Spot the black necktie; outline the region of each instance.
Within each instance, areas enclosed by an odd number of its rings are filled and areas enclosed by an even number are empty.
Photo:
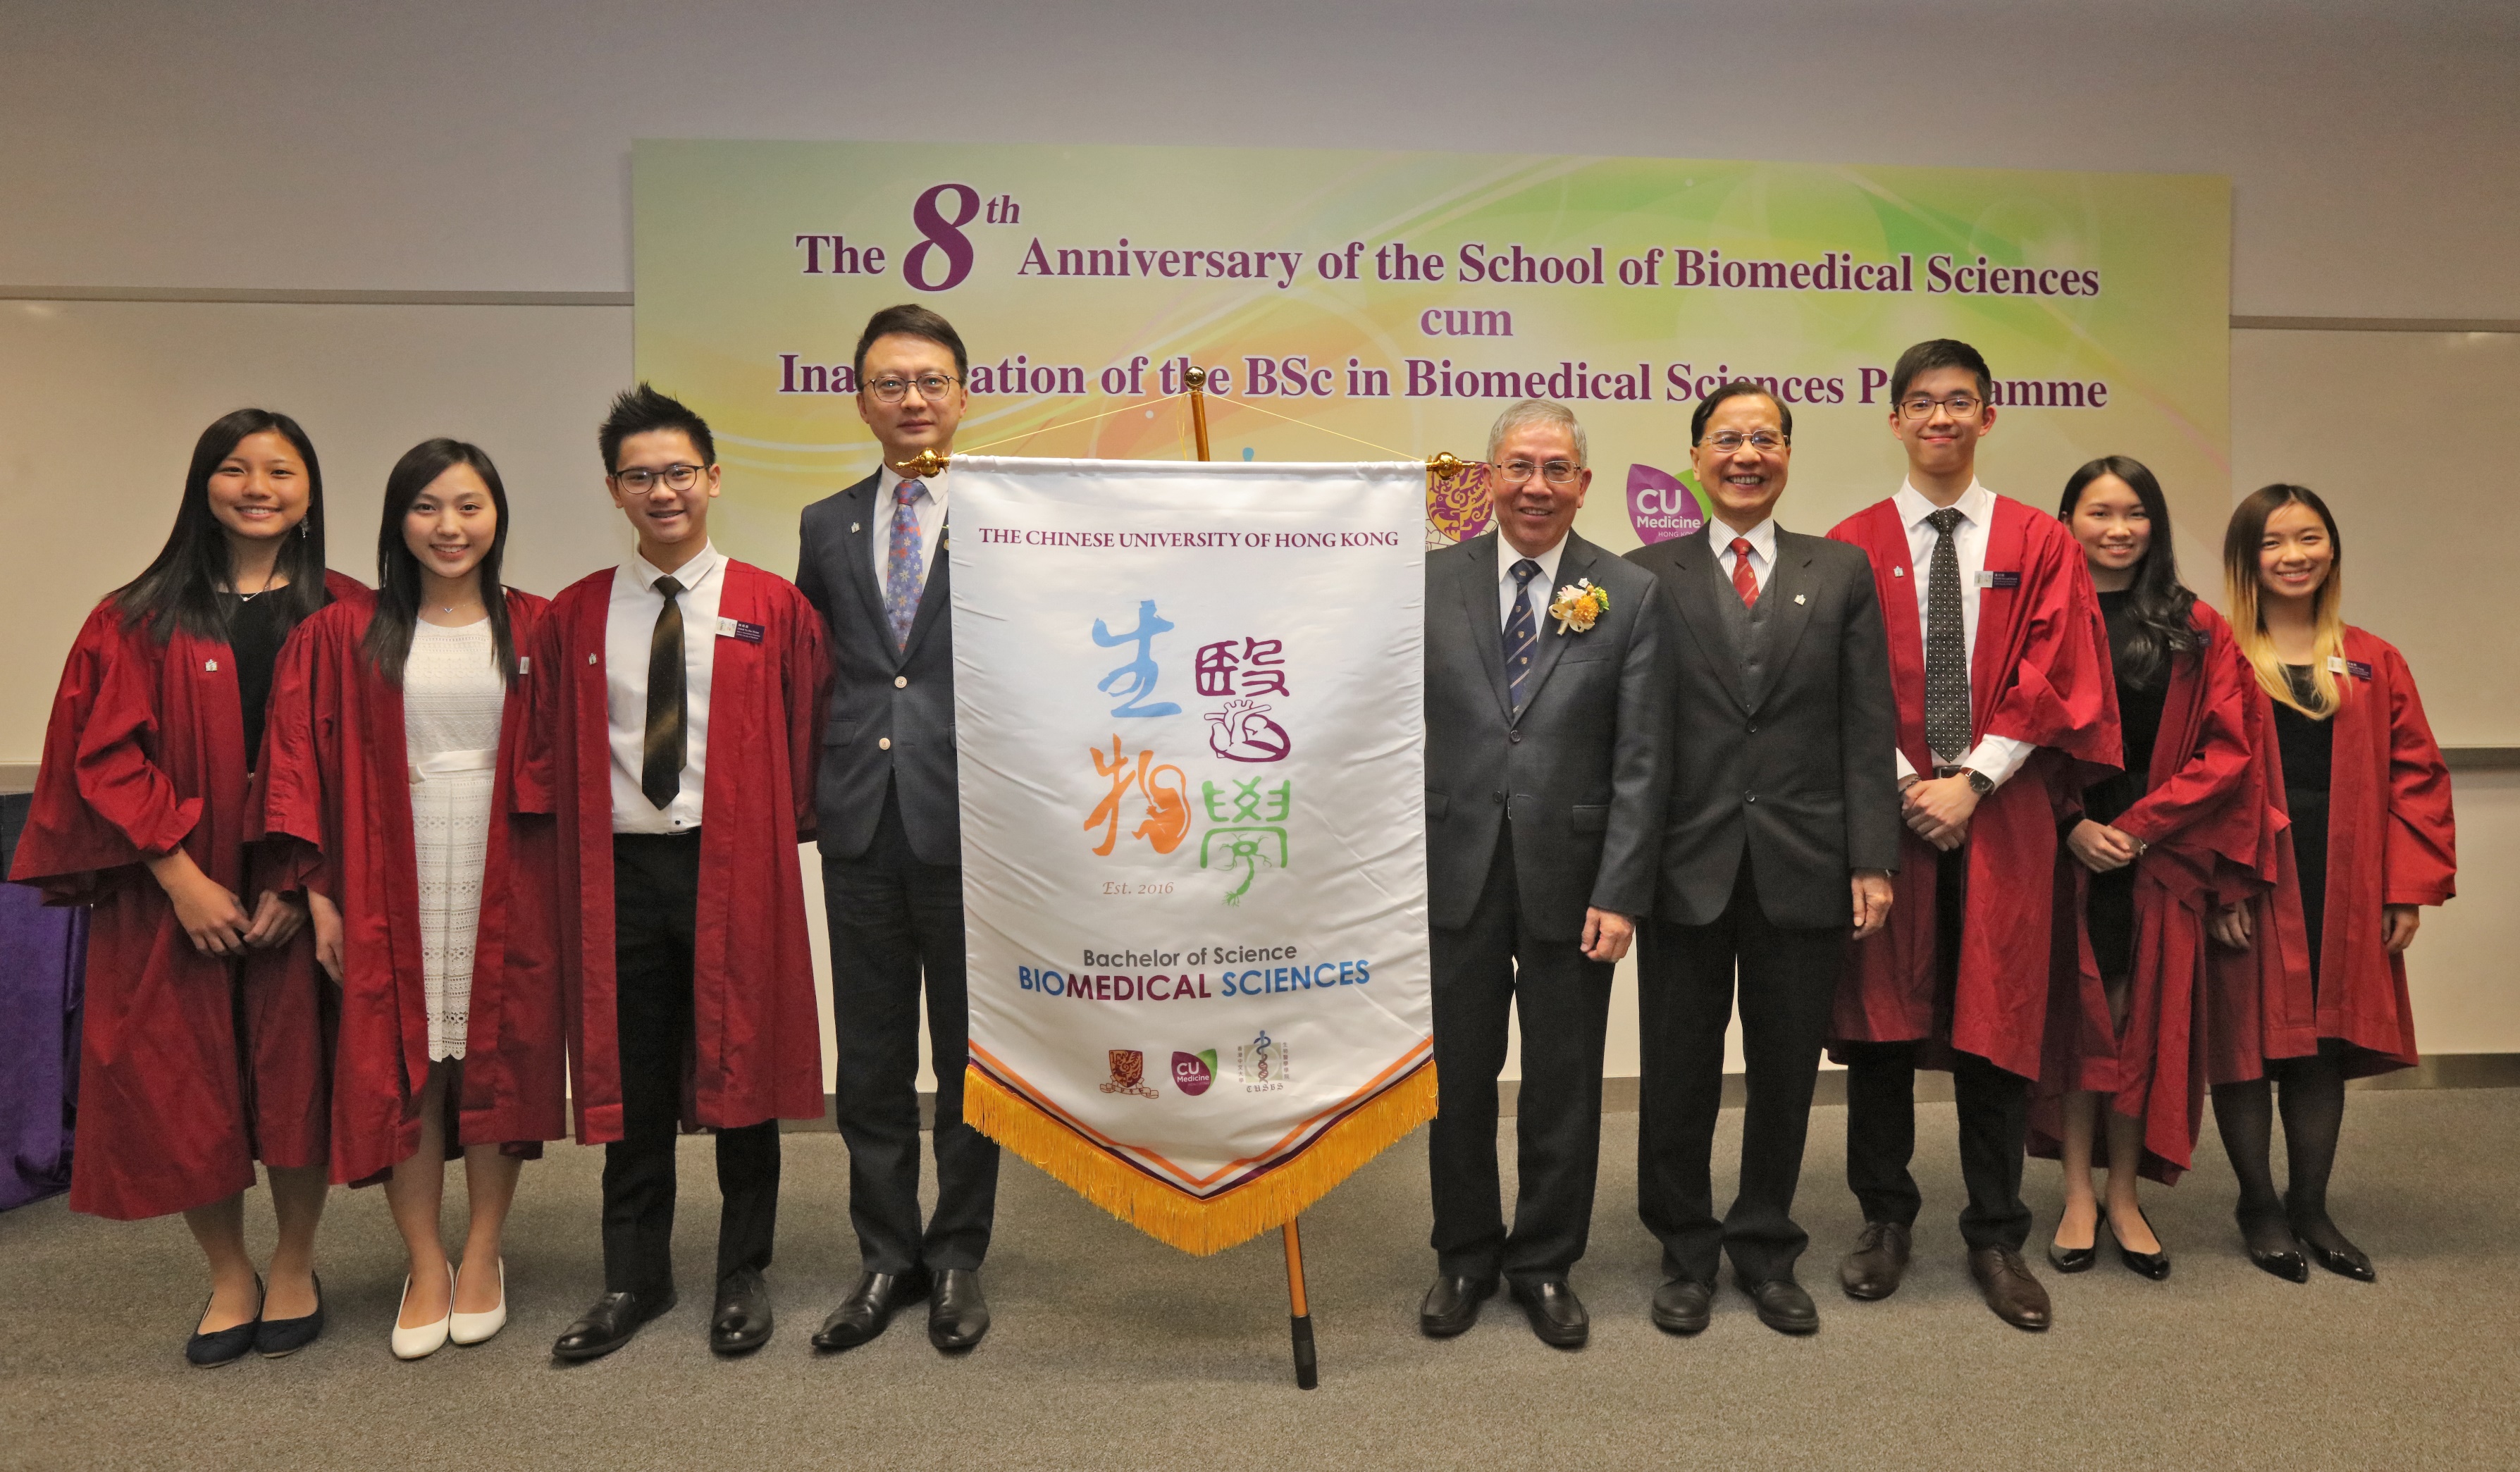
[[[1503,647],[1509,684],[1509,701],[1518,713],[1525,701],[1525,685],[1537,647],[1537,626],[1528,596],[1529,585],[1543,570],[1534,559],[1524,558],[1513,563],[1510,571],[1516,582],[1512,610],[1503,629]]]
[[[653,807],[663,810],[678,797],[687,752],[687,703],[683,618],[676,599],[684,589],[674,577],[660,577],[653,586],[664,601],[653,629],[648,679],[642,781],[642,790]]]
[[[1970,725],[1969,691],[1960,583],[1955,534],[1962,513],[1949,508],[1934,512],[1926,520],[1938,534],[1930,562],[1925,638],[1926,673],[1925,726],[1929,748],[1939,761],[1958,761],[1968,751]]]

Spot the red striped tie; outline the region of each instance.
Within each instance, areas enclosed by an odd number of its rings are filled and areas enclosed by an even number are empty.
[[[1753,548],[1746,538],[1736,537],[1730,543],[1730,549],[1735,559],[1732,575],[1732,584],[1745,608],[1754,608],[1759,597],[1759,584],[1749,560]]]

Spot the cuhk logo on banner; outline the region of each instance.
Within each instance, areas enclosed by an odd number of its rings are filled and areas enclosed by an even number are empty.
[[[1428,547],[1449,545],[1480,534],[1486,527],[1492,513],[1489,466],[1475,462],[1450,476],[1429,475],[1427,493]]]
[[[1632,464],[1628,474],[1627,492],[1631,522],[1642,543],[1650,544],[1694,534],[1705,521],[1692,486],[1649,465]]]

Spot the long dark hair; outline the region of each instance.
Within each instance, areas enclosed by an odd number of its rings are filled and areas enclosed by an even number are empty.
[[[288,583],[264,595],[283,604],[290,628],[330,602],[325,585],[326,559],[321,470],[314,447],[298,424],[286,415],[262,409],[240,409],[222,417],[202,431],[194,450],[173,527],[163,547],[144,572],[112,596],[126,624],[145,625],[162,645],[177,627],[197,637],[225,641],[228,621],[217,595],[232,584],[233,556],[230,544],[209,504],[208,481],[244,439],[260,432],[277,432],[289,441],[304,462],[308,484],[306,512],[294,532],[284,534],[274,572]]]
[[[2146,552],[2136,566],[2128,592],[2135,636],[2116,662],[2115,676],[2134,688],[2148,688],[2164,680],[2172,656],[2196,650],[2203,644],[2191,617],[2196,596],[2181,582],[2177,568],[2169,510],[2158,480],[2146,466],[2129,457],[2112,455],[2094,459],[2082,467],[2066,481],[2058,515],[2070,526],[2083,491],[2101,476],[2115,476],[2134,490],[2146,513],[2151,530]]]
[[[500,475],[487,454],[476,446],[442,436],[425,441],[404,454],[387,475],[378,545],[378,592],[374,613],[362,648],[387,683],[400,688],[413,640],[425,575],[405,537],[404,523],[415,501],[447,470],[459,465],[472,468],[486,486],[497,516],[492,544],[477,565],[480,597],[489,620],[494,662],[504,682],[514,680],[515,654],[510,616],[499,573],[509,527],[509,507]]]

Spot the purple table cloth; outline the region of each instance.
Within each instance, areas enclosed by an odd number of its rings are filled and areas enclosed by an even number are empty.
[[[87,915],[83,908],[45,908],[36,889],[0,882],[0,1158],[9,1169],[0,1175],[0,1211],[65,1191],[69,1182]],[[0,803],[0,867],[24,817],[25,798],[12,795]]]

